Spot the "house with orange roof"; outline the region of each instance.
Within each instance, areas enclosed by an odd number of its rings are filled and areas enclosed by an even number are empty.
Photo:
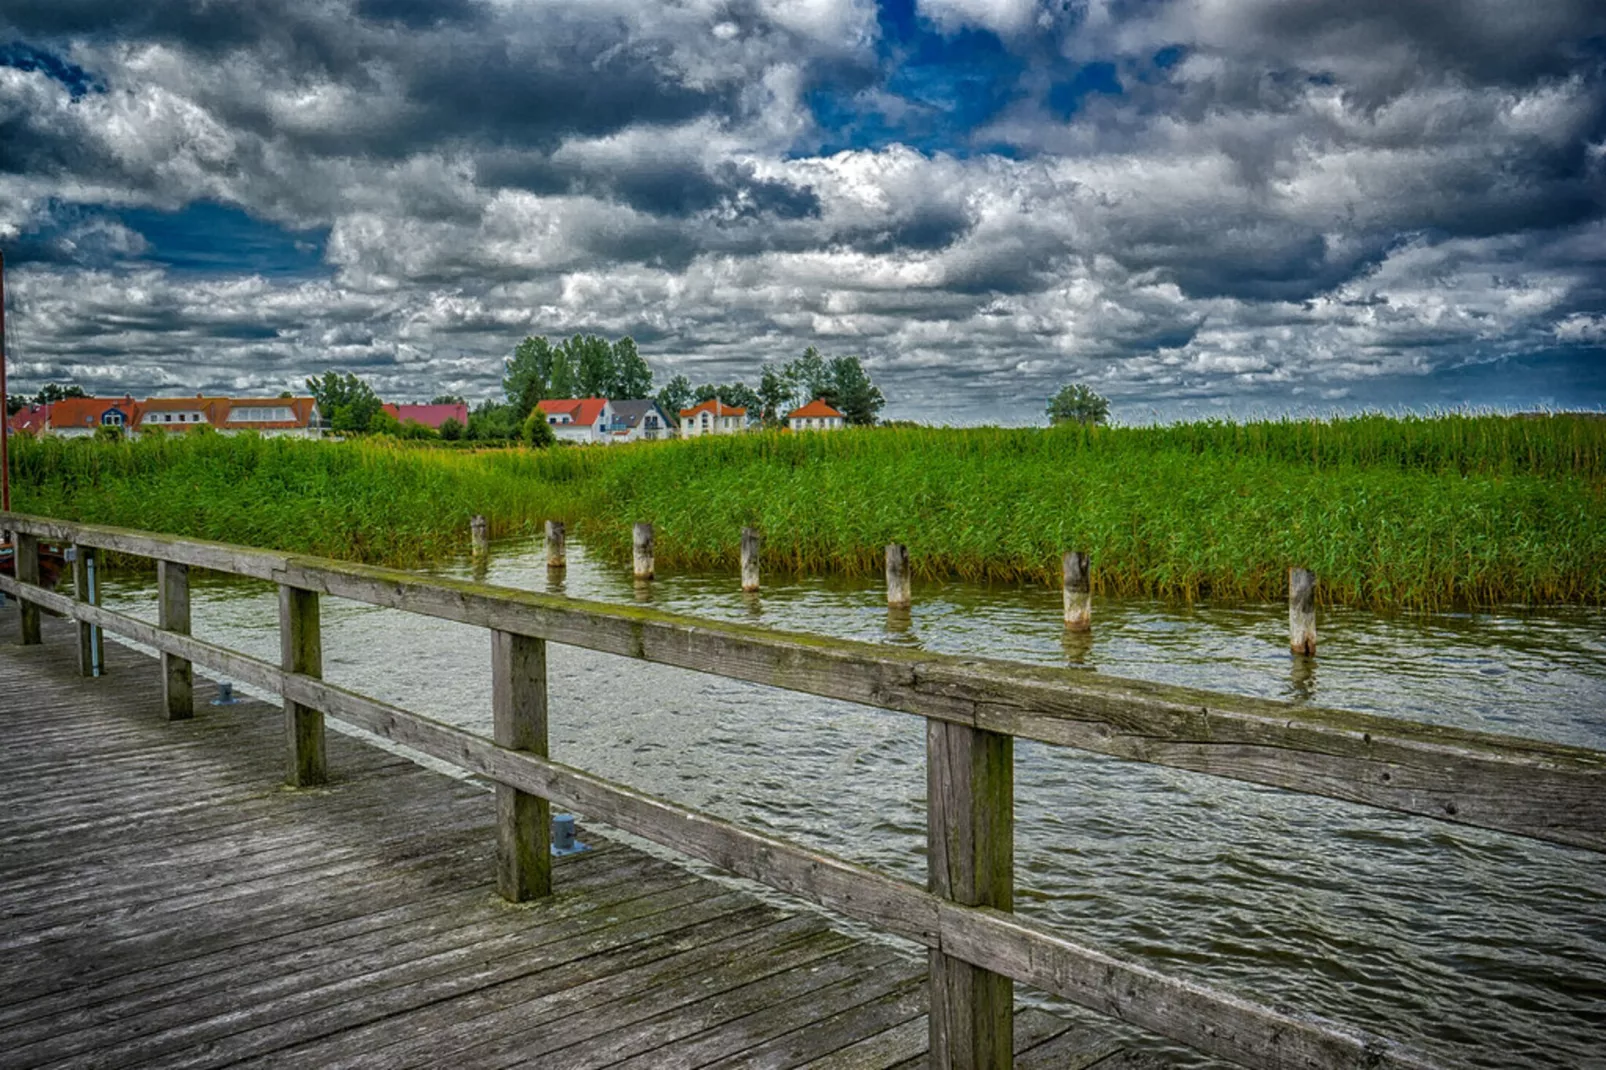
[[[13,432],[64,437],[90,437],[102,426],[117,427],[132,432],[137,426],[142,406],[129,396],[118,399],[82,397],[64,399],[43,405],[30,405],[13,415],[8,425]]]
[[[226,399],[199,395],[192,397],[164,398],[148,398],[142,403],[137,429],[140,433],[174,431],[186,431],[201,425],[217,427],[221,420],[220,412],[227,403]]]
[[[683,437],[696,437],[709,434],[732,434],[746,431],[748,425],[746,408],[727,405],[716,397],[689,408],[680,410],[680,432]]]
[[[611,441],[611,430],[615,416],[610,401],[605,398],[592,397],[579,399],[543,399],[537,403],[537,409],[543,413],[558,440],[575,443],[606,443]]]
[[[787,426],[791,431],[816,430],[837,430],[846,426],[845,415],[822,400],[816,399],[807,404],[788,413],[786,417]]]
[[[220,413],[222,422],[214,425],[223,433],[237,433],[243,431],[253,431],[267,437],[321,438],[323,423],[315,399],[309,396],[291,397],[240,399],[223,399]]]

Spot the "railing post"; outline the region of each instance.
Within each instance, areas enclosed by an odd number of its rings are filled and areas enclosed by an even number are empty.
[[[96,606],[100,604],[97,571],[96,548],[83,545],[74,545],[73,561],[74,592],[76,600],[84,605]],[[78,636],[78,662],[81,675],[92,677],[104,675],[104,650],[102,630],[96,625],[80,622],[77,626]]]
[[[493,740],[500,746],[548,757],[546,641],[492,629],[492,670]],[[551,894],[550,805],[547,799],[500,784],[496,786],[498,838],[498,892],[506,899],[515,903]]]
[[[38,536],[14,531],[14,578],[19,582],[37,586],[41,583]],[[40,608],[23,596],[19,596],[20,630],[20,641],[24,646],[42,643]]]
[[[287,671],[321,679],[321,635],[319,597],[316,592],[280,584],[280,607],[281,668]],[[321,711],[285,698],[284,703],[288,765],[287,782],[296,787],[308,787],[323,784],[327,778],[323,715]]]
[[[928,804],[928,886],[932,892],[957,903],[1013,910],[1013,738],[964,725],[927,719]],[[932,1070],[1010,1070],[1013,1056],[1013,984],[1010,978],[977,967],[934,948],[929,953],[929,1064]]]
[[[158,625],[162,630],[189,636],[191,629],[190,597],[187,565],[163,560],[158,560]],[[194,717],[192,665],[189,660],[164,652],[160,655],[165,709],[170,720],[185,720]]]

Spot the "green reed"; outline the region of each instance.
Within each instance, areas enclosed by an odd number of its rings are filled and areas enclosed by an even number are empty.
[[[586,543],[619,562],[628,559],[630,522],[653,521],[661,568],[735,569],[740,527],[761,528],[768,571],[876,575],[886,542],[905,542],[919,575],[1056,584],[1060,552],[1076,547],[1092,554],[1094,589],[1105,594],[1248,600],[1280,598],[1292,563],[1316,569],[1324,602],[1422,609],[1515,602],[1602,604],[1606,591],[1606,421],[1578,416],[1505,417],[1452,414],[1433,418],[1367,416],[1327,421],[1206,422],[1153,428],[958,429],[904,428],[808,434],[771,433],[610,448],[470,452],[208,436],[111,445],[76,442],[18,443],[20,509],[371,561],[413,565],[461,547],[470,515],[484,512],[496,533],[533,530],[542,518],[565,518]]]

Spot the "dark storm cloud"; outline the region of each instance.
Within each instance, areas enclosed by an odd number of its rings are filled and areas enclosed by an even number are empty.
[[[1028,0],[920,0],[907,12],[858,0],[539,0],[173,0],[13,0],[1,10],[0,239],[13,266],[23,380],[69,373],[94,383],[281,389],[328,365],[362,369],[401,397],[496,390],[501,357],[524,332],[634,334],[662,372],[751,380],[760,360],[790,357],[807,344],[864,355],[900,414],[959,419],[1032,411],[1059,382],[1078,377],[1115,396],[1205,405],[1235,400],[1348,399],[1474,368],[1540,351],[1588,359],[1606,340],[1606,7],[1582,2],[1194,0],[1087,6]]]

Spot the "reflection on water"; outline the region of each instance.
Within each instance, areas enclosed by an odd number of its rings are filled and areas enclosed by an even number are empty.
[[[1153,965],[1376,1030],[1453,1062],[1491,1067],[1606,1066],[1606,859],[1577,850],[1020,741],[1016,746],[1017,910],[1051,921],[1070,936],[1139,956]],[[929,649],[1054,664],[1606,748],[1606,614],[1593,610],[1394,617],[1338,609],[1322,613],[1319,658],[1290,658],[1283,606],[1171,607],[1143,601],[1096,602],[1093,633],[1066,634],[1059,591],[953,583],[916,585],[913,609],[892,612],[874,583],[769,577],[761,595],[741,595],[736,575],[663,576],[648,586],[590,559],[571,541],[566,571],[548,572],[540,542],[500,544],[487,561],[451,563],[438,571],[515,587],[628,604],[641,599],[675,612]],[[924,881],[924,752],[919,719],[557,646],[550,651],[552,754],[561,761],[917,881]],[[489,643],[483,630],[327,598],[324,608],[325,677],[347,687],[490,734]],[[264,658],[277,659],[276,599],[264,584],[198,577],[192,607],[196,634]],[[105,603],[154,619],[153,597],[144,580],[107,578]]]

